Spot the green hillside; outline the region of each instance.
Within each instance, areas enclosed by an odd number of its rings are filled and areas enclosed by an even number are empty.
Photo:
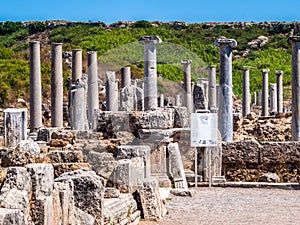
[[[175,81],[183,80],[182,66],[179,61],[183,59],[193,59],[192,70],[194,81],[199,77],[207,77],[207,65],[219,65],[219,49],[213,45],[215,38],[222,36],[237,39],[238,47],[234,50],[233,69],[233,77],[234,93],[240,97],[242,92],[242,66],[249,66],[254,68],[250,70],[251,92],[260,91],[261,87],[261,69],[270,69],[269,78],[270,83],[276,83],[275,70],[284,70],[284,85],[288,91],[291,79],[291,49],[287,41],[291,32],[298,35],[298,23],[277,23],[269,24],[265,23],[257,24],[234,23],[222,24],[213,23],[193,24],[188,25],[184,23],[152,23],[145,21],[138,21],[134,23],[118,23],[108,26],[102,23],[75,23],[59,21],[42,22],[25,23],[15,22],[7,22],[0,24],[0,105],[5,106],[15,102],[17,98],[21,97],[28,100],[29,80],[29,51],[28,44],[29,40],[40,40],[42,45],[41,53],[42,67],[43,94],[46,99],[50,97],[50,76],[51,72],[50,61],[50,44],[54,42],[63,42],[63,51],[71,51],[74,47],[83,49],[84,62],[86,59],[86,52],[92,50],[97,51],[102,72],[109,69],[118,71],[122,66],[131,65],[134,77],[141,77],[143,73],[143,46],[138,44],[137,39],[142,36],[149,35],[158,35],[164,42],[157,47],[158,71],[164,78]],[[247,44],[260,36],[267,38],[266,43]],[[64,76],[66,87],[68,78],[71,72],[68,66],[64,64]],[[291,93],[285,92],[285,98],[289,97]],[[86,72],[86,61],[83,66]]]

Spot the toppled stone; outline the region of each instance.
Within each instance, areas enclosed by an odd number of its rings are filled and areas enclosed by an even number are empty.
[[[52,147],[64,147],[68,145],[69,144],[74,144],[74,136],[72,132],[67,130],[57,130],[59,131],[55,131],[51,134],[51,138],[50,145]]]
[[[75,171],[81,169],[91,170],[92,168],[90,164],[86,163],[79,163],[75,162],[77,163],[52,163],[54,170],[54,177],[56,178],[60,176],[62,174],[68,172]]]
[[[93,171],[83,170],[79,170],[62,174],[61,176],[55,179],[55,182],[68,182],[70,179],[74,185],[74,191],[73,195],[74,195],[75,206],[86,213],[92,215],[95,220],[94,225],[103,225],[103,211],[104,189],[104,185],[103,187],[104,180]]]
[[[84,163],[85,161],[82,151],[75,151],[68,150],[64,151],[52,151],[47,154],[47,156],[53,164],[54,163]]]
[[[177,188],[175,189],[171,189],[171,194],[176,195],[174,196],[189,197],[193,197],[194,194],[191,190],[187,189],[183,189]]]
[[[37,139],[37,141],[46,141],[44,142],[49,143],[51,139],[51,136],[53,132],[58,132],[58,128],[48,127],[50,128],[46,127],[48,128],[43,128],[39,129]]]
[[[75,217],[78,224],[79,225],[95,225],[95,218],[91,215],[82,210],[77,207],[75,207],[74,214],[75,212]],[[98,222],[97,224],[99,224]]]
[[[107,188],[106,186],[104,194],[104,198],[119,198],[120,196],[120,191],[118,189],[112,188]]]
[[[280,181],[280,180],[279,176],[275,173],[265,173],[259,176],[259,182],[265,182],[276,183]]]
[[[158,221],[160,220],[166,215],[167,211],[160,196],[160,194],[157,181],[156,180],[153,180],[145,182],[144,181],[143,185],[138,188],[138,200],[137,198],[138,204],[140,203],[142,211],[142,214],[145,220],[152,221]]]
[[[248,41],[248,46],[249,46],[254,49],[258,49],[262,47],[266,44],[268,43],[269,39],[268,37],[264,36],[260,36],[255,39],[249,42]]]

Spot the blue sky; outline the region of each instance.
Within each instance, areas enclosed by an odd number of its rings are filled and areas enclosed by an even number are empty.
[[[222,21],[226,22],[235,21],[253,21],[257,22],[266,21],[300,21],[300,1],[298,0],[239,0],[52,0],[48,1],[40,0],[0,0],[0,21],[5,21],[10,20],[14,21],[51,20],[55,19],[75,21],[101,21],[109,24],[118,21],[135,21],[140,20],[157,21],[173,21],[178,20],[192,23],[197,22],[209,22],[214,21],[218,22]]]

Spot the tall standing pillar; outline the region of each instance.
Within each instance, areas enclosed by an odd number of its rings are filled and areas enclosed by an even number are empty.
[[[107,71],[106,74],[106,111],[118,112],[118,99],[116,89],[116,85],[115,72],[109,71]]]
[[[262,116],[268,116],[268,75],[269,71],[268,69],[264,69],[260,72],[262,72]]]
[[[30,42],[30,132],[32,132],[39,128],[41,128],[43,124],[42,123],[42,102],[41,81],[41,75],[40,54],[40,42],[38,41],[34,41]]]
[[[242,92],[243,94],[242,109],[242,113],[243,117],[246,117],[250,112],[251,99],[250,92],[250,85],[249,68],[244,67],[243,70],[243,88]]]
[[[131,70],[129,66],[125,67],[124,66],[121,70],[121,89],[125,87],[126,87],[130,86],[131,82]]]
[[[63,74],[62,65],[62,44],[60,43],[54,43],[50,46],[52,46],[51,57],[51,66],[52,70],[51,79],[51,126],[54,127],[63,127],[63,77],[62,72]]]
[[[233,105],[232,94],[233,96],[232,87],[232,48],[237,46],[236,40],[232,39],[223,38],[219,38],[215,41],[215,45],[220,48],[220,79],[219,86],[220,90],[219,95],[219,101],[218,120],[219,130],[221,134],[222,141],[229,142],[233,141]]]
[[[145,105],[145,109],[148,110],[152,109],[156,109],[158,104],[157,101],[157,70],[156,49],[156,45],[162,42],[162,40],[157,36],[144,36],[138,39],[138,40],[140,44],[144,44],[144,77],[145,87],[144,91]]]
[[[283,71],[276,71],[276,79],[277,77],[276,81],[277,95],[277,112],[279,113],[283,113],[283,83],[282,81]]]
[[[208,108],[211,109],[216,109],[217,107],[217,95],[216,78],[216,66],[209,66],[209,82],[208,99]]]
[[[99,98],[98,79],[98,72],[97,57],[97,53],[96,51],[92,51],[87,53],[88,57],[88,120],[89,128],[91,129],[95,129],[94,124],[94,115],[95,109],[99,109]]]
[[[273,114],[277,112],[277,97],[276,84],[272,83],[270,85],[270,112]]]
[[[160,95],[160,107],[163,108],[164,108],[164,95],[162,92]]]
[[[292,46],[292,121],[291,125],[292,131],[292,140],[295,141],[300,141],[300,84],[300,36],[293,36],[288,39],[288,41]]]
[[[69,94],[69,103],[70,121],[71,129],[74,130],[79,130],[83,131],[88,129],[86,103],[86,91],[87,87],[86,77],[82,77],[82,51],[79,49],[76,49],[72,50],[72,77]]]
[[[187,107],[187,111],[189,114],[193,112],[192,94],[191,77],[191,66],[192,60],[182,60],[181,62],[183,66],[184,74],[184,90],[185,92],[183,101],[184,105],[185,106]]]
[[[257,105],[257,92],[254,92],[253,95],[253,104],[256,105]]]
[[[181,105],[180,102],[180,95],[178,94],[176,95],[175,96],[175,106],[180,106]]]
[[[82,50],[80,49],[73,49],[72,52],[72,80],[73,82],[81,78],[82,76]]]

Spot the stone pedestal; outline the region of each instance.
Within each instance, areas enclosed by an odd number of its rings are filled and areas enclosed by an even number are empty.
[[[42,127],[43,126],[42,121],[42,102],[41,81],[41,75],[40,54],[40,42],[38,41],[33,41],[31,42],[30,43],[30,132],[32,132]]]
[[[10,147],[12,148],[16,147],[18,143],[22,140],[26,140],[27,136],[27,131],[26,133],[27,125],[27,109],[26,109],[7,108],[9,109],[4,110],[4,144],[6,147]]]
[[[51,58],[51,66],[52,70],[51,81],[51,126],[54,127],[63,127],[63,91],[62,60],[62,44],[60,43],[53,43],[52,45]]]
[[[145,87],[144,91],[145,105],[145,109],[148,110],[157,108],[157,71],[156,50],[156,45],[162,42],[160,38],[157,36],[145,36],[138,39],[139,43],[144,45],[144,77]]]
[[[221,134],[222,141],[229,142],[233,141],[233,115],[232,113],[233,109],[233,105],[232,94],[233,96],[232,87],[232,48],[237,46],[237,42],[233,39],[219,38],[215,41],[215,45],[220,48],[220,79],[219,86],[220,84],[219,101],[218,120],[219,130]]]

